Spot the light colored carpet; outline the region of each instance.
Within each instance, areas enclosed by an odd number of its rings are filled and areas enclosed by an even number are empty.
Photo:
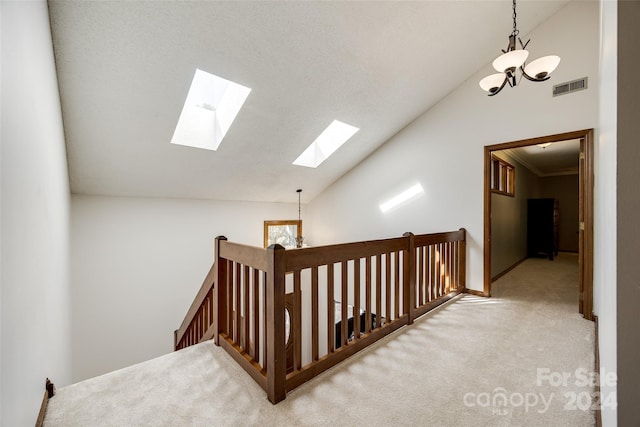
[[[277,405],[270,404],[261,388],[221,349],[208,342],[137,365],[63,388],[50,400],[45,426],[118,426],[141,425],[196,426],[240,425],[350,425],[501,426],[588,426],[596,424],[587,400],[593,388],[580,384],[582,370],[591,373],[594,365],[594,325],[577,314],[577,257],[562,254],[556,261],[529,259],[494,284],[494,297],[488,299],[466,295],[418,320],[414,325],[389,336],[338,366],[289,393],[286,400]],[[551,382],[538,375],[538,369],[547,370],[553,380],[565,377],[566,381]],[[508,400],[503,406],[497,398],[502,393]]]

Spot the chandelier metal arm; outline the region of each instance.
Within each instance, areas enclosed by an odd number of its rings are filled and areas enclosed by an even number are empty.
[[[509,78],[510,77],[506,76],[503,82],[499,88],[493,92],[491,92],[487,95],[489,96],[493,96],[499,93],[505,86],[509,80]]]
[[[548,80],[551,77],[550,74],[548,74],[544,77],[542,78],[538,78],[530,76],[526,73],[524,69],[524,65],[520,67],[520,71],[521,71],[523,77],[530,81],[536,82],[540,82]]]

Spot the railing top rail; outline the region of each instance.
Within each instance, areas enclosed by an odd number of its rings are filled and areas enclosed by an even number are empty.
[[[219,256],[222,258],[234,261],[253,268],[264,271],[267,271],[268,267],[268,253],[266,249],[222,240],[220,243],[220,252]]]
[[[176,332],[176,335],[178,342],[180,341],[198,310],[202,304],[214,284],[215,277],[214,276],[214,263],[210,269],[189,309],[180,327]]]
[[[340,262],[347,260],[358,259],[407,249],[407,237],[394,238],[348,243],[286,250],[286,271],[292,271]],[[267,249],[222,240],[220,244],[220,257],[234,261],[264,271],[268,269],[268,255]],[[419,246],[465,240],[465,230],[461,229],[456,231],[417,235],[414,236],[416,246]]]
[[[427,234],[417,235],[414,237],[416,246],[422,246],[440,243],[452,242],[456,241],[460,241],[465,239],[466,229],[461,229],[456,231]]]
[[[368,241],[324,246],[304,248],[288,251],[286,255],[286,271],[292,271],[324,265],[381,254],[403,250],[407,249],[407,242],[406,238],[394,238],[390,239]]]

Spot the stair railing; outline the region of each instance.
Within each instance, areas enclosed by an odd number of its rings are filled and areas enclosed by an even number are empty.
[[[399,238],[287,250],[278,244],[265,249],[230,242],[224,237],[217,237],[215,261],[175,338],[176,350],[213,338],[216,345],[223,347],[266,392],[269,400],[274,404],[286,398],[286,393],[401,327],[412,324],[415,319],[464,291],[466,280],[466,230],[462,229],[454,232],[419,235],[408,233]]]

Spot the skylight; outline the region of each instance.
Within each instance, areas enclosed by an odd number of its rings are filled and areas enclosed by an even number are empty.
[[[379,205],[381,211],[384,213],[397,206],[403,203],[424,192],[423,187],[418,183],[387,201]]]
[[[316,168],[357,132],[359,128],[346,124],[335,119],[298,158],[292,163],[295,165]]]
[[[251,89],[204,71],[197,68],[172,139],[170,143],[211,150],[216,150],[222,141],[246,99]]]

